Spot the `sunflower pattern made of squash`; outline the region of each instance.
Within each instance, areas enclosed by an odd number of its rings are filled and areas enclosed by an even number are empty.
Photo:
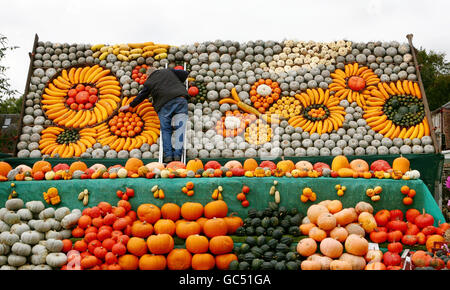
[[[147,99],[137,106],[126,112],[117,112],[108,122],[104,122],[94,127],[97,141],[103,146],[108,146],[117,152],[124,150],[131,151],[131,150],[140,148],[145,143],[151,145],[157,142],[160,132],[160,125],[158,116],[152,104]],[[120,106],[129,105],[135,97],[124,97]]]
[[[365,112],[363,116],[367,123],[374,131],[383,135],[384,137],[392,139],[397,138],[408,139],[421,138],[424,136],[430,136],[430,130],[427,119],[425,115],[425,111],[419,86],[417,82],[407,80],[399,81],[396,82],[384,83],[378,83],[377,88],[372,90],[364,108]]]
[[[294,97],[301,102],[303,108],[300,114],[289,119],[288,123],[295,128],[300,127],[305,131],[311,134],[316,133],[321,134],[326,133],[330,133],[334,130],[338,130],[343,124],[346,113],[344,107],[339,105],[340,99],[335,95],[331,95],[329,90],[324,90],[320,88],[318,89],[308,89],[304,92],[295,95]]]
[[[58,157],[65,158],[80,157],[82,153],[86,152],[86,149],[92,147],[96,142],[96,131],[92,128],[85,128],[80,130],[74,129],[64,129],[60,127],[51,126],[41,131],[41,138],[39,142],[39,148],[42,154],[47,154],[53,157],[60,156]]]
[[[52,121],[55,125],[70,128],[80,128],[91,127],[108,119],[118,107],[120,101],[121,91],[120,83],[116,77],[111,74],[110,70],[105,69],[98,65],[74,68],[73,66],[70,70],[63,69],[60,75],[53,79],[44,90],[41,101],[43,109],[48,119]],[[92,88],[97,98],[90,108],[73,108],[68,104],[69,94],[74,91],[77,92],[77,86],[88,87]]]
[[[362,109],[366,104],[366,100],[369,96],[371,91],[375,89],[380,80],[376,74],[371,69],[366,66],[361,66],[356,62],[354,63],[345,65],[344,70],[336,69],[331,75],[333,81],[329,86],[329,88],[339,100],[347,99],[349,103],[356,102]]]

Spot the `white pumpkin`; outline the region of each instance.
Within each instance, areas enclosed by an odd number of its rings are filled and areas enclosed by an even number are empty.
[[[11,266],[15,267],[19,267],[27,263],[27,258],[26,257],[13,254],[10,254],[8,257],[8,264]]]
[[[14,198],[10,199],[5,202],[5,206],[8,210],[13,211],[15,211],[22,208],[24,205],[24,203],[22,199],[17,198]]]
[[[11,246],[18,242],[19,242],[20,238],[17,234],[12,233],[8,232],[2,232],[0,235],[0,243],[3,243],[9,246]]]
[[[26,208],[27,208],[33,213],[39,213],[46,208],[43,202],[41,201],[30,201],[25,204]]]
[[[56,208],[55,214],[55,218],[57,221],[61,221],[66,215],[70,214],[70,209],[67,207],[61,207],[57,209]]]
[[[46,256],[46,263],[50,266],[54,268],[59,268],[64,265],[67,261],[67,256],[63,253],[51,253]]]
[[[61,251],[63,247],[63,243],[62,240],[60,240],[51,238],[46,240],[46,247],[49,252],[53,252],[53,253]]]
[[[33,214],[32,213],[29,209],[26,208],[22,208],[18,210],[17,213],[22,221],[28,221],[32,219],[33,218]]]
[[[23,233],[22,232],[21,238],[20,236],[21,241],[27,244],[33,245],[38,244],[41,239],[41,235],[36,231],[27,231]]]
[[[16,255],[23,256],[29,256],[31,253],[31,249],[32,249],[30,245],[20,242],[16,242],[11,248],[11,252]]]
[[[10,246],[6,245],[7,244],[0,243],[0,255],[5,255],[9,253],[10,251]]]
[[[227,116],[224,121],[225,127],[226,129],[230,129],[231,130],[236,129],[240,127],[241,123],[240,119],[234,116]]]
[[[117,176],[120,178],[126,178],[128,176],[128,172],[127,169],[126,169],[122,167],[123,168],[120,168],[117,172]]]
[[[76,212],[72,211],[72,212],[64,217],[61,222],[62,227],[66,229],[70,229],[71,228],[77,224],[78,220],[81,216],[81,212]]]
[[[51,207],[45,209],[39,213],[39,219],[44,220],[49,218],[53,218],[55,213],[55,209]]]

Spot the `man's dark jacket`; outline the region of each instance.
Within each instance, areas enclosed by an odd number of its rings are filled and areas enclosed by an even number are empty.
[[[178,97],[188,97],[188,93],[184,82],[187,78],[189,73],[184,70],[177,70],[170,68],[172,69],[163,69],[157,70],[150,74],[150,75],[144,84],[144,86],[137,96],[130,104],[131,107],[135,107],[151,95],[153,99],[153,105],[157,113],[168,101]]]

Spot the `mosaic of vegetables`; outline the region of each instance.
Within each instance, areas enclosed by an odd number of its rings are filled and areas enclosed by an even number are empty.
[[[156,112],[148,101],[135,108],[131,116],[118,113],[118,107],[131,101],[138,93],[146,79],[146,72],[149,67],[185,67],[189,72],[189,110],[187,154],[189,158],[253,158],[270,156],[317,156],[432,153],[434,149],[409,45],[395,41],[360,43],[342,40],[328,43],[286,40],[281,42],[256,40],[242,43],[226,40],[215,40],[206,42],[176,46],[151,42],[109,45],[71,44],[39,41],[35,53],[28,94],[24,97],[25,107],[22,132],[17,145],[18,157],[29,157],[138,158],[157,158],[159,153],[159,123]]]

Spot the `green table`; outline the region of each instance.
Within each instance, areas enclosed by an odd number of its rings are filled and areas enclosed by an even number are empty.
[[[432,194],[435,195],[435,182],[440,180],[442,172],[444,158],[442,154],[408,154],[403,156],[409,159],[411,164],[411,168],[419,170],[421,174],[421,178]],[[365,155],[363,156],[348,156],[349,161],[359,158],[364,160],[370,164],[374,161],[380,159],[385,160],[391,164],[395,158],[399,157],[401,155]],[[97,163],[104,164],[106,167],[118,164],[125,165],[127,159],[81,159],[89,166]],[[319,162],[324,162],[331,165],[334,156],[305,156],[303,157],[293,157],[285,158],[297,162],[303,159],[312,163]],[[31,167],[35,162],[43,159],[39,158],[0,158],[0,160],[8,162],[14,167],[20,164],[24,164]],[[69,164],[79,159],[46,158],[53,166],[59,163],[67,163]],[[231,159],[214,159],[223,165]],[[158,160],[156,159],[143,159],[144,164]],[[234,159],[243,163],[245,158]],[[202,159],[204,164],[211,159]],[[273,160],[275,162],[282,160],[278,158]],[[261,159],[255,159],[260,163]]]
[[[317,202],[329,199],[340,199],[345,207],[354,207],[358,201],[370,202],[373,206],[375,211],[382,209],[400,209],[404,211],[411,207],[421,210],[424,209],[435,217],[436,225],[440,222],[445,222],[442,213],[427,187],[422,180],[409,180],[336,178],[319,177],[321,178],[255,177],[251,178],[245,177],[223,178],[199,178],[147,179],[143,178],[66,180],[34,181],[25,181],[15,182],[15,189],[24,201],[37,200],[43,200],[42,193],[50,187],[56,187],[60,194],[62,202],[57,206],[66,206],[70,208],[84,208],[82,202],[77,199],[79,192],[85,189],[89,189],[90,195],[88,207],[94,206],[101,201],[106,201],[115,205],[119,199],[116,195],[117,190],[124,190],[128,187],[135,189],[135,196],[129,200],[135,210],[140,203],[151,203],[160,206],[168,202],[173,202],[180,205],[187,201],[193,201],[205,204],[212,201],[211,194],[219,185],[223,187],[223,196],[229,207],[229,213],[235,212],[242,217],[246,217],[248,208],[243,208],[235,196],[240,192],[244,184],[250,187],[250,192],[247,197],[250,203],[250,208],[264,209],[274,198],[269,192],[274,180],[278,181],[277,189],[282,197],[280,205],[289,208],[296,207],[305,214],[312,202],[302,203],[299,198],[304,187],[310,187],[317,195]],[[405,206],[402,202],[403,194],[399,191],[403,185],[407,185],[411,188],[415,189],[417,193],[411,206]],[[365,193],[367,188],[372,188],[378,185],[382,186],[381,200],[373,203]],[[0,201],[3,205],[11,191],[11,182],[0,182]],[[164,190],[166,196],[164,200],[154,199],[151,189],[155,184]],[[195,194],[190,197],[181,192],[181,188],[189,181],[193,181]],[[343,197],[338,197],[335,188],[336,184],[346,185],[347,189]]]

